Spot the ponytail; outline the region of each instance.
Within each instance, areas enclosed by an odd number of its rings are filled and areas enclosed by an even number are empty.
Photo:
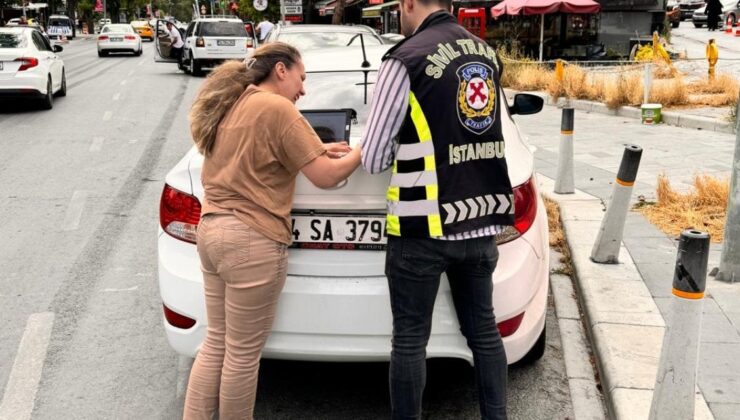
[[[200,90],[193,104],[189,114],[192,138],[200,153],[207,157],[211,154],[215,141],[219,125],[227,113],[250,85],[255,84],[259,85],[269,77],[276,64],[281,62],[289,69],[300,60],[300,54],[296,48],[281,42],[273,42],[257,48],[251,57],[243,61],[228,61],[216,68],[207,78]]]

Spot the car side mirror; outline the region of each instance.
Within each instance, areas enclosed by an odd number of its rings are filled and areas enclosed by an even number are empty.
[[[510,115],[528,115],[535,114],[541,111],[544,104],[544,100],[542,97],[530,94],[516,94],[514,98],[514,104],[509,109]]]
[[[53,51],[56,53],[62,52],[64,48],[58,45],[54,45],[53,47]]]

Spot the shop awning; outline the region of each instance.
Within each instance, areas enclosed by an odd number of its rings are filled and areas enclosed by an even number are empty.
[[[367,7],[362,9],[362,18],[379,18],[383,10],[390,8],[399,4],[399,1],[395,0],[383,4]]]

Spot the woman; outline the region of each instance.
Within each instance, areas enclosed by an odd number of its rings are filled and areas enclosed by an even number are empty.
[[[206,338],[192,368],[184,408],[184,419],[210,419],[218,409],[220,419],[252,419],[261,351],[272,327],[276,304],[286,278],[287,262],[287,246],[291,243],[290,214],[297,174],[301,172],[318,187],[326,188],[334,186],[351,174],[360,163],[360,147],[351,149],[345,144],[324,145],[294,105],[304,93],[305,70],[298,51],[287,44],[276,42],[259,47],[247,62],[227,62],[216,69],[203,84],[190,112],[191,130],[194,141],[205,158],[201,175],[205,196],[197,241],[204,281],[208,326]]]
[[[708,0],[706,7],[705,12],[707,16],[707,21],[708,31],[714,31],[718,29],[718,25],[720,20],[720,16],[722,13],[722,5],[720,0]]]

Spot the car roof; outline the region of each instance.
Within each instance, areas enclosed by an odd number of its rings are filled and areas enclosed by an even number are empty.
[[[6,26],[4,27],[0,27],[0,32],[7,33],[16,33],[14,34],[24,33],[28,31],[38,31],[38,27],[28,26]]]
[[[65,15],[51,15],[50,14],[49,19],[54,18],[61,18],[72,19],[69,16]]]
[[[195,21],[221,21],[236,22],[243,23],[242,19],[237,18],[225,17],[203,17],[195,19]]]
[[[316,72],[364,71],[363,70],[377,71],[379,69],[383,56],[393,45],[383,44],[385,45],[372,45],[364,47],[370,67],[362,68],[363,56],[363,52],[361,46],[353,47],[338,47],[305,51],[301,53],[302,59],[307,73]]]

